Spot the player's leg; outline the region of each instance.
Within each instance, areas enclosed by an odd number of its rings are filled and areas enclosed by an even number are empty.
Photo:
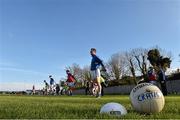
[[[72,96],[73,95],[74,83],[75,82],[71,82],[70,85],[70,95]]]
[[[95,94],[95,90],[96,78],[96,71],[94,69],[92,72],[91,70],[91,75],[92,83],[92,87],[91,88],[93,97]]]
[[[101,76],[100,71],[98,68],[96,71],[96,82],[98,86],[98,97],[101,97],[101,88],[102,90],[101,82],[101,78],[100,80]]]
[[[50,84],[49,91],[50,96],[52,93],[52,84]]]
[[[69,95],[72,96],[72,87],[70,87],[69,90]]]
[[[100,82],[98,77],[97,80],[97,87],[98,85],[97,92],[99,98],[101,95],[101,91],[102,87]]]
[[[162,92],[164,96],[167,96],[167,91],[166,82],[163,82],[162,84],[161,82]]]
[[[104,88],[101,82],[101,88],[102,86],[101,91],[101,96],[104,96]]]
[[[74,83],[73,82],[69,82],[68,85],[69,87],[68,92],[70,96],[72,95],[73,85]]]

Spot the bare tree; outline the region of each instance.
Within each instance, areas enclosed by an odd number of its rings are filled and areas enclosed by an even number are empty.
[[[92,79],[91,78],[90,71],[90,67],[89,66],[85,66],[82,70],[82,74],[83,74],[84,81],[91,81]]]
[[[133,56],[135,59],[137,63],[137,70],[139,70],[141,74],[145,77],[147,73],[147,70],[149,66],[149,63],[147,59],[148,55],[146,54],[148,54],[148,50],[143,48],[138,48],[134,49],[131,51]]]
[[[113,54],[108,62],[108,63],[107,67],[111,75],[111,77],[117,80],[120,80],[121,76],[122,78],[123,72],[123,57],[121,53],[115,53],[117,54]]]
[[[133,53],[131,52],[125,52],[124,55],[125,59],[123,60],[125,60],[125,64],[126,66],[129,70],[134,79],[134,83],[137,84],[136,77],[136,67],[137,69],[136,65],[137,67],[135,60],[133,56]]]

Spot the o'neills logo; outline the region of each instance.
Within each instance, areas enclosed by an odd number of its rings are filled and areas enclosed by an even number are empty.
[[[135,92],[139,89],[145,86],[148,86],[153,84],[147,83],[143,83],[141,84],[140,84],[134,88],[133,87],[133,92]]]
[[[146,92],[142,94],[139,95],[137,99],[139,100],[137,101],[143,101],[152,99],[156,99],[161,97],[161,94],[160,93],[155,91],[156,92]]]
[[[121,111],[110,111],[110,115],[121,115]]]

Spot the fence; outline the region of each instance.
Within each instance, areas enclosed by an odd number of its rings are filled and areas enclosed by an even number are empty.
[[[134,85],[124,85],[122,86],[116,86],[104,88],[104,93],[107,94],[130,94],[130,93],[134,86],[135,87]],[[180,80],[170,80],[172,81],[167,81],[167,87],[168,93],[179,94],[180,94]],[[75,89],[74,94],[81,95],[85,94],[85,89],[78,89],[80,90],[76,90]]]

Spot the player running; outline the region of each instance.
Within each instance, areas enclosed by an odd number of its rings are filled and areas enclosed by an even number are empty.
[[[105,71],[106,71],[105,67],[101,59],[96,56],[96,49],[95,48],[91,48],[90,53],[92,57],[91,66],[91,76],[94,83],[97,83],[98,88],[97,92],[98,90],[98,93],[96,97],[99,98],[101,97],[101,90],[102,88],[100,80],[101,76],[100,70],[100,66],[102,66],[102,70]]]
[[[52,75],[49,75],[50,83],[50,93],[53,94],[55,85],[55,82],[53,78],[52,79]]]
[[[49,94],[48,93],[49,85],[46,81],[47,80],[44,80],[45,86],[45,95]]]
[[[66,81],[69,88],[68,90],[68,94],[71,96],[72,96],[72,92],[75,86],[76,81],[75,77],[71,74],[69,70],[66,70],[67,76],[67,81]]]

